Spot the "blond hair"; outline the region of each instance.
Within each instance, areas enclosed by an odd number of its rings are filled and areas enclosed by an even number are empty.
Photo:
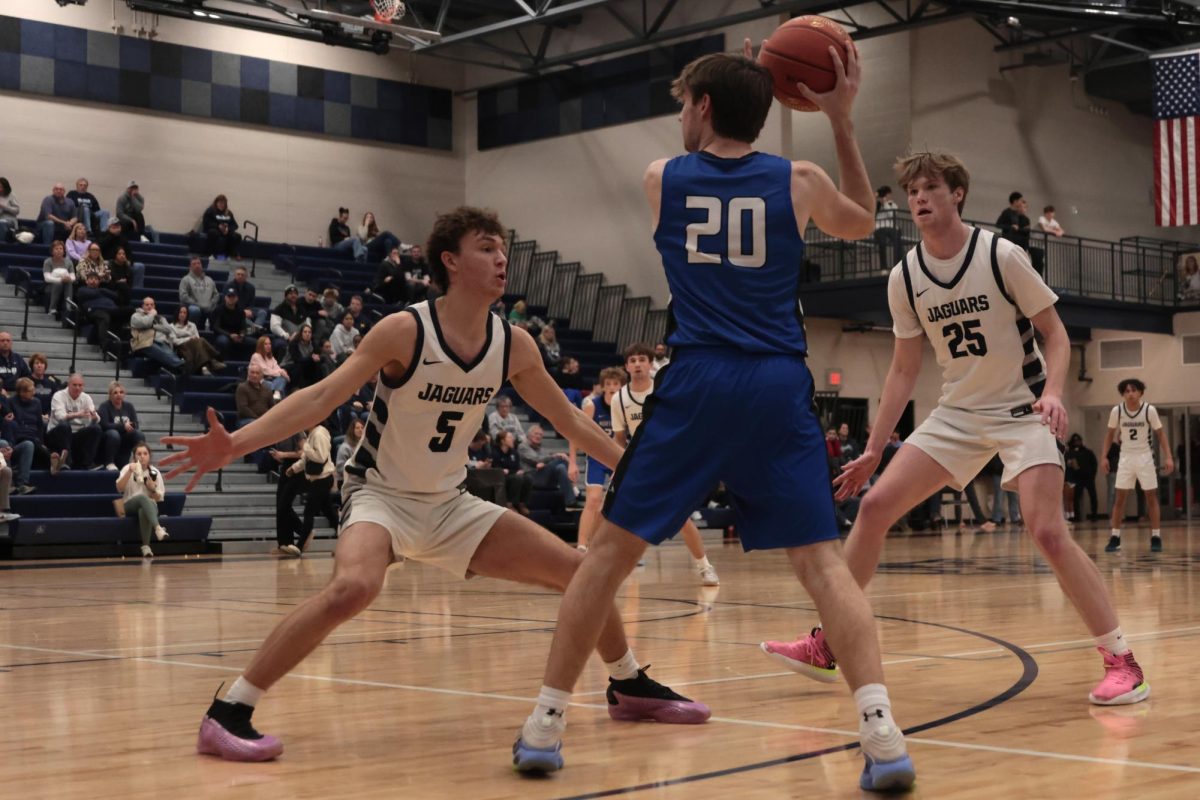
[[[963,162],[954,155],[944,152],[919,152],[898,158],[893,166],[898,184],[907,193],[909,184],[919,178],[943,180],[951,191],[962,188],[964,198],[958,204],[958,210],[961,216],[969,189],[969,174]]]

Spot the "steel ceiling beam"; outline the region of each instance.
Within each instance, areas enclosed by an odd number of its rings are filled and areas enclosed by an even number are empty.
[[[460,44],[501,32],[514,30],[533,24],[544,24],[562,18],[574,15],[588,9],[606,5],[614,0],[577,0],[569,3],[553,7],[533,17],[525,16],[491,24],[443,37],[441,41],[422,47],[415,48],[414,51],[422,54],[456,44]]]

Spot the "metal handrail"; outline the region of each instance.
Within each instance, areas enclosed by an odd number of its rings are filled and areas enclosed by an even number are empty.
[[[69,324],[72,330],[72,341],[71,362],[69,367],[69,371],[72,375],[76,370],[76,362],[78,335],[80,326],[79,307],[72,298],[65,298],[63,319],[64,323]]]
[[[256,277],[257,246],[259,239],[259,226],[255,222],[248,220],[243,220],[243,228],[248,228],[253,227],[254,231],[253,235],[247,234],[243,236],[243,245],[247,242],[253,242],[250,273],[251,277]]]
[[[9,267],[10,275],[14,272],[18,274],[18,278],[14,285],[14,296],[20,294],[24,296],[23,322],[20,337],[22,341],[27,341],[27,334],[29,314],[29,308],[33,300],[33,294],[32,279],[27,270],[17,267]]]

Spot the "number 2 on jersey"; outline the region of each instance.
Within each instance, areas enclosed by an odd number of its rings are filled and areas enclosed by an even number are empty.
[[[730,199],[727,210],[723,208],[722,200],[716,197],[688,195],[685,206],[689,209],[704,209],[707,213],[705,221],[687,224],[686,248],[689,263],[722,263],[721,254],[704,252],[699,249],[699,237],[720,235],[723,221],[727,215],[728,242],[727,257],[731,265],[748,268],[760,268],[766,264],[766,201],[760,197],[736,197]],[[746,213],[750,213],[752,249],[749,254],[743,253],[743,218]]]
[[[978,330],[982,323],[978,320],[965,320],[961,324],[956,322],[944,326],[942,332],[945,337],[949,338],[948,348],[953,358],[962,358],[970,355],[983,356],[987,355],[987,346],[985,338]],[[963,347],[965,341],[965,350]]]
[[[451,448],[456,429],[453,424],[463,419],[465,413],[456,411],[444,411],[438,419],[436,429],[441,436],[435,436],[429,440],[429,449],[433,452],[445,453]]]

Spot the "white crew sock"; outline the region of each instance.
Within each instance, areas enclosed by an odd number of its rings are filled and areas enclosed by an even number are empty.
[[[1151,530],[1151,534],[1152,538],[1161,538],[1161,530],[1156,528]]]
[[[1096,645],[1103,648],[1116,656],[1120,656],[1130,651],[1130,648],[1120,627],[1119,627],[1108,633],[1094,638]]]
[[[1117,528],[1111,528],[1111,536],[1115,538],[1120,539],[1121,535],[1121,529]]]
[[[613,662],[604,662],[612,679],[616,680],[627,680],[636,677],[640,666],[631,650],[627,650],[625,654],[619,659]]]
[[[906,749],[903,735],[892,717],[887,690],[883,684],[866,684],[853,693],[860,717],[859,726],[862,749],[876,761],[894,761],[905,755]]]
[[[251,707],[255,707],[266,691],[255,686],[248,681],[243,676],[239,676],[231,686],[223,698],[226,702],[237,703]]]
[[[693,559],[694,566],[698,572],[699,571],[710,567],[711,565],[707,556],[706,555],[698,559]]]
[[[571,693],[542,685],[535,708],[523,726],[521,737],[526,744],[538,748],[549,748],[554,746],[561,738],[565,725],[565,711],[570,699]]]

